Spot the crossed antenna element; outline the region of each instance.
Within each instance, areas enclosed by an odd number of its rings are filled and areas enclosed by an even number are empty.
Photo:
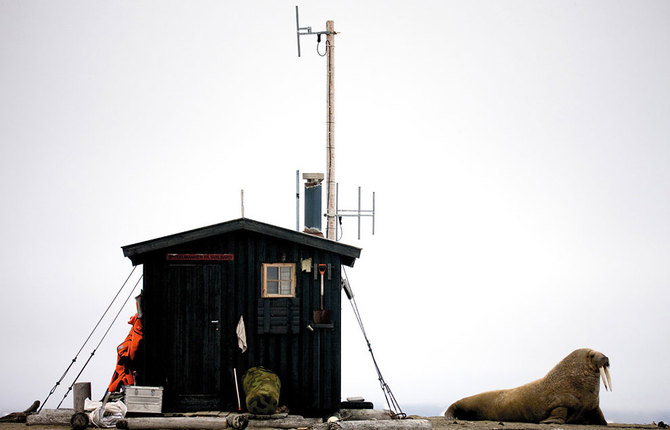
[[[295,8],[296,10],[296,19],[297,41],[298,57],[302,56],[301,55],[300,40],[300,36],[309,35],[317,35],[317,43],[320,43],[321,39],[321,35],[327,35],[332,34],[328,31],[323,31],[313,32],[311,26],[304,27],[300,27],[299,20],[299,16],[298,7],[297,4]]]

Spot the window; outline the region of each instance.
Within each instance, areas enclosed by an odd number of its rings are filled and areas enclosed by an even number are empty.
[[[262,263],[262,297],[270,298],[275,297],[295,297],[295,263],[276,263],[272,264],[266,263]]]

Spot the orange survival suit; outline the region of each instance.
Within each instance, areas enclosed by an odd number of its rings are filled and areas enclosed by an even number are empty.
[[[131,317],[128,323],[133,325],[127,337],[117,348],[117,355],[118,353],[116,368],[112,379],[107,390],[110,392],[118,391],[124,385],[132,385],[135,383],[132,370],[138,348],[143,337],[142,330],[142,321],[137,313]]]

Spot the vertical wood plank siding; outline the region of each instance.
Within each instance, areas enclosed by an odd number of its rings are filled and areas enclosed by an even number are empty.
[[[239,231],[178,245],[157,252],[144,259],[144,308],[145,354],[144,371],[137,376],[140,384],[164,386],[164,411],[181,411],[210,409],[237,410],[233,371],[236,367],[241,389],[241,377],[248,368],[261,365],[277,373],[282,383],[280,402],[293,412],[311,416],[320,416],[339,409],[341,385],[340,255],[253,232]],[[296,299],[261,298],[261,263],[291,262],[296,264]],[[325,279],[325,308],[331,310],[333,328],[306,329],[312,322],[312,311],[320,308],[320,280],[314,273],[301,271],[301,260],[311,258],[313,264],[330,264],[331,280]],[[166,262],[166,253],[234,253],[234,261],[208,262]],[[272,308],[273,300],[285,300],[276,306],[286,306],[288,329],[267,332],[258,324],[271,317],[265,309]],[[244,316],[248,349],[244,354],[238,348],[235,330],[240,317]],[[290,319],[291,306],[297,311],[296,318]],[[278,315],[275,324],[285,317]]]

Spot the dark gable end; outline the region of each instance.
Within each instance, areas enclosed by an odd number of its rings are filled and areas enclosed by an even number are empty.
[[[237,231],[248,231],[288,241],[318,249],[339,254],[342,258],[342,263],[353,268],[356,258],[360,257],[361,249],[304,233],[245,218],[233,220],[184,232],[121,247],[125,257],[129,258],[134,265],[143,264],[146,256],[166,248]]]

